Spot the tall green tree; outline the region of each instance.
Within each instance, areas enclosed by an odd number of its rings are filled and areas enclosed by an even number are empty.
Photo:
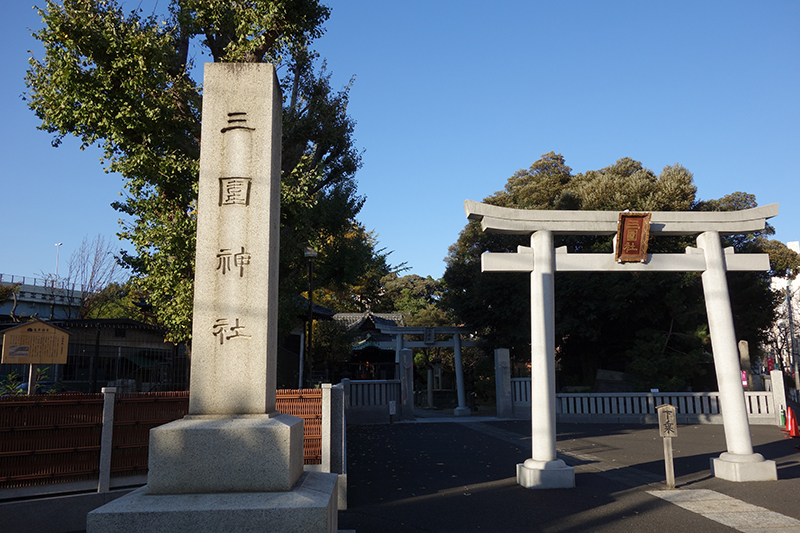
[[[634,373],[639,388],[657,387],[667,390],[714,386],[706,315],[700,276],[694,273],[556,273],[556,349],[562,385],[592,385],[597,368]],[[483,200],[490,204],[523,209],[568,209],[653,211],[724,210],[755,207],[754,196],[738,192],[715,201],[698,201],[692,174],[680,165],[666,166],[659,175],[628,157],[600,170],[574,174],[560,154],[551,153],[510,177],[504,189]],[[462,321],[477,328],[487,342],[487,348],[510,347],[517,362],[530,360],[530,282],[527,274],[480,273],[480,254],[484,252],[515,252],[518,245],[528,245],[527,238],[483,233],[477,223],[470,222],[449,251],[444,279],[447,289],[445,301]],[[733,272],[728,275],[737,335],[758,347],[773,319],[777,296],[769,288],[769,275],[798,268],[783,244],[767,238],[774,231],[770,227],[760,234],[728,237],[726,244],[741,252],[769,251],[773,267],[770,273]],[[567,246],[570,252],[612,252],[611,238],[556,236],[556,246]],[[650,248],[653,252],[682,252],[686,246],[696,246],[692,238],[660,237],[651,239]]]
[[[132,243],[133,253],[121,252],[121,261],[133,272],[136,289],[147,296],[156,320],[168,329],[171,341],[188,340],[191,330],[198,166],[200,147],[201,90],[194,58],[207,54],[216,62],[274,62],[282,74],[283,99],[281,289],[283,316],[293,314],[291,295],[299,293],[304,283],[304,259],[299,244],[309,242],[322,249],[319,271],[331,277],[320,282],[342,283],[356,279],[365,265],[337,271],[334,266],[351,257],[368,257],[372,251],[367,241],[348,238],[363,201],[357,194],[354,176],[361,162],[353,141],[354,122],[347,114],[349,85],[338,92],[331,88],[330,75],[309,46],[321,33],[331,10],[316,0],[249,0],[241,3],[200,0],[171,0],[165,13],[146,15],[137,9],[126,13],[116,0],[48,0],[40,12],[44,27],[33,35],[44,47],[44,57],[31,57],[27,78],[27,103],[41,120],[40,128],[53,134],[56,147],[66,135],[79,138],[82,148],[97,144],[102,150],[107,171],[121,174],[125,181],[125,199],[112,205],[128,217],[119,235]]]
[[[385,290],[381,282],[384,277],[400,267],[393,267],[389,261],[390,253],[378,247],[378,242],[374,233],[366,231],[362,225],[354,224],[346,238],[361,243],[366,243],[367,247],[361,255],[351,254],[334,264],[329,263],[320,274],[323,280],[338,277],[339,282],[328,282],[314,292],[314,301],[338,312],[364,312],[368,310],[381,311]]]
[[[409,326],[420,326],[431,327],[452,325],[453,317],[440,304],[444,289],[441,280],[435,280],[429,276],[425,278],[414,274],[400,276],[396,273],[392,273],[383,278],[382,283],[384,287],[382,305],[383,309],[403,313],[405,324]]]

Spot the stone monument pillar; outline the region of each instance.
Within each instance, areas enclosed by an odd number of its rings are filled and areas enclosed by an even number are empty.
[[[86,527],[89,532],[177,531],[241,531],[246,530],[337,531],[336,474],[303,472],[303,419],[275,412],[277,335],[277,288],[280,218],[281,95],[273,64],[214,63],[205,65],[197,240],[189,416],[151,430],[148,485],[89,514]]]

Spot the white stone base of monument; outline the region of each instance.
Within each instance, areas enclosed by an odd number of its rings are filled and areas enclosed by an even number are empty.
[[[113,533],[172,532],[185,531],[195,533],[235,531],[279,531],[283,533],[328,532],[336,533],[338,526],[337,495],[337,475],[333,473],[304,472],[291,491],[286,492],[191,494],[147,494],[146,486],[87,514],[87,533]]]
[[[712,475],[718,478],[730,481],[738,482],[761,481],[774,481],[778,479],[777,474],[777,470],[775,461],[769,460],[765,460],[761,454],[756,453],[749,455],[738,455],[725,452],[721,454],[719,458],[711,458],[711,471]]]
[[[517,464],[517,482],[525,488],[536,489],[575,488],[574,469],[566,465],[563,460],[558,460],[546,462],[527,459],[525,463]]]
[[[456,407],[454,410],[454,414],[456,417],[471,416],[471,412],[470,408],[464,407]]]
[[[154,428],[150,434],[148,494],[169,494],[290,491],[303,471],[303,431],[302,418],[277,413],[273,415],[205,416],[191,416]]]

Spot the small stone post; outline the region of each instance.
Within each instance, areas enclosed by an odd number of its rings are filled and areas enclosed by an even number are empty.
[[[99,476],[97,493],[108,492],[110,489],[110,480],[113,438],[114,411],[116,387],[105,387],[100,390],[104,396],[101,439],[101,449],[99,467]]]
[[[347,510],[346,447],[345,407],[344,390],[342,386],[333,386],[328,383],[322,383],[322,471],[338,474],[338,510]]]
[[[665,463],[666,481],[667,489],[671,490],[675,488],[675,480],[672,441],[672,437],[677,437],[677,427],[676,408],[668,404],[657,406],[659,425],[659,432],[663,440]]]
[[[776,416],[776,425],[783,426],[780,422],[780,412],[788,413],[783,371],[779,370],[772,370],[770,373],[770,380]]]
[[[496,397],[496,404],[497,416],[501,418],[513,418],[513,408],[511,384],[510,359],[509,349],[505,348],[499,348],[494,351],[495,365]]]

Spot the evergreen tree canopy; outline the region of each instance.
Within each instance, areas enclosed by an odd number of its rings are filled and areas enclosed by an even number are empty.
[[[633,373],[640,389],[659,388],[672,391],[714,387],[706,313],[699,273],[658,273],[556,272],[556,355],[558,359],[560,385],[592,385],[598,368]],[[753,195],[736,192],[718,200],[698,201],[692,174],[680,165],[666,166],[659,175],[626,157],[603,169],[574,174],[561,155],[551,152],[509,178],[504,189],[486,198],[484,202],[509,208],[632,211],[734,210],[757,206]],[[509,346],[516,361],[530,361],[530,278],[527,274],[489,273],[480,272],[480,255],[484,252],[515,252],[518,245],[530,245],[526,237],[484,233],[477,222],[469,222],[450,249],[444,279],[446,287],[445,302],[461,321],[478,329],[490,349]],[[771,272],[733,272],[728,275],[735,324],[739,338],[749,341],[752,354],[772,322],[778,296],[769,287],[770,274],[797,273],[798,259],[783,244],[766,238],[774,231],[768,226],[764,233],[729,237],[723,245],[734,247],[737,252],[770,252]],[[612,252],[611,237],[579,236],[556,236],[556,246],[567,246],[570,252]],[[650,251],[680,253],[688,246],[697,246],[692,237],[651,237]]]

